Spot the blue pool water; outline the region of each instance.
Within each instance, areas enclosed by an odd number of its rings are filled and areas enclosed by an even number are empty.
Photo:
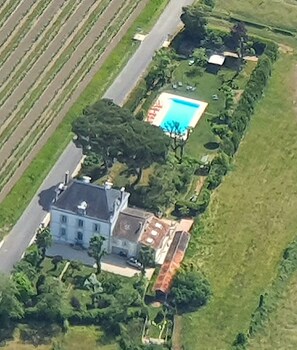
[[[197,111],[200,107],[199,103],[195,103],[187,101],[182,99],[176,98],[172,98],[170,103],[170,107],[162,122],[160,126],[163,130],[168,131],[168,130],[172,124],[177,123],[179,124],[179,129],[183,134],[187,130],[193,118]]]

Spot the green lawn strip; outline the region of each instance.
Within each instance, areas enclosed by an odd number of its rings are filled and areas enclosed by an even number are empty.
[[[192,133],[187,143],[185,148],[186,154],[190,156],[200,160],[203,155],[209,154],[216,153],[217,149],[211,149],[211,146],[215,144],[218,140],[213,133],[211,129],[210,125],[208,121],[208,114],[204,114],[200,119],[197,126]]]
[[[18,30],[13,39],[9,42],[8,46],[4,49],[0,55],[0,66],[1,68],[11,54],[18,46],[21,41],[26,35],[35,23],[37,19],[41,16],[48,6],[50,4],[51,0],[43,0],[38,3],[38,4],[31,14],[30,14],[25,22]]]
[[[3,175],[0,175],[0,189],[3,187],[15,171],[32,149],[39,139],[50,125],[55,116],[58,114],[64,105],[71,96],[73,92],[81,81],[89,71],[98,58],[101,56],[109,42],[117,33],[120,26],[124,23],[134,10],[138,2],[134,1],[134,5],[129,7],[129,11],[125,13],[125,16],[121,17],[121,13],[119,11],[119,22],[111,34],[109,28],[106,32],[106,40],[104,35],[98,44],[93,47],[91,51],[86,55],[90,56],[89,60],[86,60],[82,66],[70,81],[60,97],[52,108],[55,112],[48,117],[48,115],[38,120],[38,124],[35,130],[31,133],[27,139],[23,138],[17,146],[13,149],[14,157],[14,162],[5,167],[2,166]],[[86,57],[85,55],[82,59],[83,61]],[[100,42],[105,41],[104,45]]]
[[[292,106],[293,95],[289,91],[293,87],[292,73],[296,57],[288,55],[281,57],[275,65],[272,78],[265,93],[265,98],[259,103],[247,134],[241,145],[234,165],[235,169],[214,194],[208,211],[200,221],[205,230],[194,230],[187,256],[186,263],[192,262],[204,271],[212,286],[213,296],[208,306],[196,312],[183,316],[183,341],[186,350],[202,349],[229,349],[237,333],[248,329],[251,316],[259,301],[259,296],[276,275],[276,268],[283,250],[296,235],[297,220],[294,210],[297,204],[297,197],[293,195],[297,178],[297,160],[295,156],[297,147],[297,129],[295,112]]]
[[[63,350],[120,350],[118,345],[113,339],[108,339],[100,327],[92,326],[70,326],[66,334],[59,332],[53,332],[52,328],[41,323],[39,325],[35,324],[24,325],[24,324],[18,326],[14,333],[14,340],[8,341],[3,349],[6,350],[50,350],[58,348],[58,345],[53,346],[58,343]],[[27,341],[22,340],[21,331],[24,334],[27,328],[29,335],[32,330],[36,330],[36,334],[40,340],[40,344],[36,346],[32,338],[32,344],[28,338]]]
[[[259,38],[263,38],[276,42],[280,44],[284,44],[292,46],[296,46],[296,38],[294,37],[285,35],[281,33],[277,33],[272,31],[273,30],[265,29],[265,30],[246,24],[246,27],[249,34],[258,36]],[[211,16],[208,20],[209,23],[209,27],[213,29],[218,29],[224,31],[229,28],[231,29],[232,25],[230,22],[222,19],[218,19]]]
[[[74,327],[70,327],[70,328],[66,335],[62,336],[61,342],[63,345],[63,349],[68,350],[87,350],[92,349],[97,350],[119,350],[119,345],[115,342],[111,340],[107,342],[106,336],[99,327],[91,326],[85,327],[87,326],[78,326]]]
[[[4,103],[6,99],[18,85],[26,75],[28,71],[32,68],[35,63],[44,52],[49,45],[53,39],[58,33],[61,28],[67,21],[77,7],[79,5],[75,2],[69,2],[65,7],[58,17],[53,25],[47,28],[47,32],[41,41],[33,51],[31,51],[29,55],[26,59],[21,65],[14,73],[12,72],[13,75],[9,77],[10,81],[0,93],[0,106]],[[46,29],[45,27],[42,29]]]
[[[137,46],[132,43],[132,39],[138,27],[147,21],[153,23],[157,18],[155,11],[156,4],[160,4],[160,0],[151,0],[131,27],[108,59],[76,102],[69,111],[61,124],[24,173],[22,177],[5,199],[0,205],[0,220],[1,224],[0,236],[4,236],[16,222],[41,184],[48,173],[72,138],[71,129],[71,123],[76,117],[80,115],[83,109],[97,100],[102,97],[107,87],[111,83],[127,62],[132,53],[136,50]],[[164,0],[165,4],[169,0]]]
[[[168,4],[170,0],[151,0],[149,4],[146,7],[146,12],[142,13],[147,15],[146,16],[142,15],[137,19],[137,22],[134,27],[134,30],[141,30],[144,32],[149,32]]]
[[[256,0],[247,0],[243,2],[239,2],[238,0],[217,0],[215,10],[219,12],[223,11],[231,15],[238,15],[244,19],[251,21],[262,23],[264,24],[281,28],[288,30],[296,30],[297,24],[297,18],[296,14],[297,8],[296,3],[283,1],[273,0],[264,0],[260,1]]]
[[[184,85],[176,90],[172,90],[171,92],[177,94],[187,97],[197,99],[208,103],[207,111],[211,113],[217,113],[223,108],[224,104],[224,95],[219,89],[223,83],[220,80],[218,75],[212,74],[207,72],[203,72],[202,76],[194,75],[190,77],[188,73],[194,68],[189,67],[188,60],[183,60],[175,71],[173,77],[176,82],[180,82]],[[185,90],[187,86],[195,86],[197,89],[193,92]],[[213,101],[212,97],[215,93],[219,97],[218,101]],[[229,70],[225,70],[232,73],[234,73]]]

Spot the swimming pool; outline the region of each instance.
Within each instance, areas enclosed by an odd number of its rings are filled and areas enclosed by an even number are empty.
[[[203,114],[208,104],[208,103],[173,94],[162,92],[151,107],[147,115],[146,121],[153,125],[161,127],[168,134],[175,131],[173,126],[178,123],[178,134],[183,133],[182,137],[185,139],[189,136],[187,132],[188,128],[194,128]]]
[[[175,97],[169,99],[170,106],[160,125],[160,126],[164,131],[168,131],[172,125],[172,124],[177,123],[179,124],[179,132],[185,133],[190,126],[192,126],[192,122],[196,114],[201,107],[201,104],[199,104],[199,101],[195,102],[190,101],[180,98]]]

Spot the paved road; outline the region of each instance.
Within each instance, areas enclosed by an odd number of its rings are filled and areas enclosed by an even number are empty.
[[[156,50],[160,48],[169,35],[171,35],[175,33],[180,23],[179,17],[180,17],[182,7],[192,4],[195,0],[171,0],[169,4],[150,33],[141,44],[139,48],[130,60],[119,76],[106,92],[105,97],[115,100],[113,101],[120,105],[123,103],[130,92],[136,85],[140,77],[146,70]]]
[[[5,239],[0,249],[0,271],[9,273],[15,264],[21,257],[24,251],[30,243],[34,235],[35,230],[43,220],[47,213],[51,202],[54,197],[54,188],[59,182],[63,181],[64,173],[68,170],[72,173],[77,167],[82,157],[81,150],[76,148],[71,142],[65,150],[43,183],[17,223],[9,234]],[[179,24],[179,19],[182,7],[192,4],[195,0],[171,0],[169,4],[152,30],[142,43],[125,68],[108,90],[104,97],[113,99],[117,104],[121,105],[130,92],[135,86],[139,78],[146,70],[156,50],[160,48],[167,37],[175,32]]]

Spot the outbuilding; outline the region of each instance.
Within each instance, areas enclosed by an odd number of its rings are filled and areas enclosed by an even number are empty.
[[[220,69],[224,64],[225,60],[225,56],[223,55],[214,54],[210,56],[207,63],[207,68],[206,68],[208,72],[215,74],[217,74]]]

